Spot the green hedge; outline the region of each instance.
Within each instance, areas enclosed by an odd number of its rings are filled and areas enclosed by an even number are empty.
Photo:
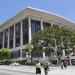
[[[26,60],[18,60],[12,59],[14,60],[4,60],[0,61],[0,64],[3,64],[8,65],[15,62],[21,64],[22,65],[26,64]]]
[[[11,60],[0,60],[0,64],[3,64],[8,65],[15,62],[20,64],[21,65],[35,65],[37,61],[38,60],[34,60],[30,63],[27,62],[27,60],[18,60],[15,59]]]

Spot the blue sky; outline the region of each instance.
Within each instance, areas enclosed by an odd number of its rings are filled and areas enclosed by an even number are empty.
[[[49,12],[55,13],[55,14],[63,16],[71,20],[75,23],[75,0],[1,0],[0,3],[0,24],[4,23],[6,21],[21,11],[27,7],[30,7],[28,6],[35,8],[41,9]]]

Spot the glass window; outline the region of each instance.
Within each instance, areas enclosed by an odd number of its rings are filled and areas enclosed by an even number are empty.
[[[3,32],[5,32],[4,39],[4,48],[7,48],[8,36],[8,29],[7,29]]]
[[[11,48],[9,49],[13,48],[13,40],[10,40],[9,48]]]
[[[49,23],[43,22],[43,27],[44,29],[49,27],[50,26],[52,25]]]
[[[36,32],[37,32],[41,30],[41,26],[40,21],[32,20],[31,21],[31,31],[33,36]]]
[[[10,31],[9,42],[9,48],[13,48],[13,43],[14,31],[14,26],[12,26],[11,28],[10,26]]]
[[[2,48],[3,38],[3,32],[0,32],[0,50]]]
[[[15,37],[16,47],[19,47],[20,45],[20,30],[21,32],[20,28],[21,24],[20,22],[18,23],[16,23],[15,28]]]
[[[0,43],[0,49],[2,49],[2,43]]]
[[[17,37],[16,40],[16,47],[19,47],[20,45],[20,37]]]
[[[10,27],[10,40],[13,39],[14,31],[14,26]]]
[[[25,19],[21,22],[23,22],[23,45],[28,43],[28,19]]]
[[[21,23],[19,22],[20,23],[16,23],[15,27],[16,37],[20,37],[20,29]]]

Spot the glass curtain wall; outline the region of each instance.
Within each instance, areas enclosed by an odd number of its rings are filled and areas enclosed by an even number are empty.
[[[40,21],[32,20],[31,21],[31,30],[32,36],[37,32],[41,30],[41,26]]]
[[[5,33],[4,38],[4,48],[7,48],[8,40],[8,29],[7,29],[3,32]]]
[[[10,27],[10,31],[9,42],[9,48],[13,48],[13,43],[14,31],[14,26],[12,26]]]
[[[32,20],[31,21],[31,32],[32,36],[37,32],[41,30],[41,22],[40,21]],[[34,50],[32,53],[32,57],[41,57],[42,55],[41,51],[37,50],[38,51]]]
[[[24,19],[22,22],[23,24],[22,28],[23,26],[23,45],[27,44],[28,42],[28,19]]]
[[[21,23],[19,21],[17,24],[16,22],[15,29],[15,43],[16,47],[19,47],[20,45],[20,31]]]
[[[3,32],[0,32],[0,49],[2,49],[2,46],[3,42],[2,44],[3,40]]]
[[[51,24],[46,22],[43,22],[43,27],[44,29],[49,27],[50,25],[51,27]]]

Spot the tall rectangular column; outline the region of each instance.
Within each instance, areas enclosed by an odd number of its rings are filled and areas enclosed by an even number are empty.
[[[21,26],[20,35],[20,56],[22,59],[22,52],[23,40],[23,24],[21,20],[21,24],[20,28]]]
[[[15,48],[15,42],[16,44],[15,39],[15,23],[14,26],[14,31],[13,42],[13,48]]]
[[[22,48],[23,44],[23,27],[22,23],[23,24],[21,20],[21,25],[20,28],[21,26],[20,33],[20,45]]]
[[[41,19],[41,30],[43,30],[43,21]]]
[[[31,37],[32,39],[31,32],[31,19],[29,15],[28,17],[28,40],[29,42],[27,43],[31,43]]]
[[[7,47],[9,50],[9,41],[10,31],[10,27],[8,30],[8,36]]]

